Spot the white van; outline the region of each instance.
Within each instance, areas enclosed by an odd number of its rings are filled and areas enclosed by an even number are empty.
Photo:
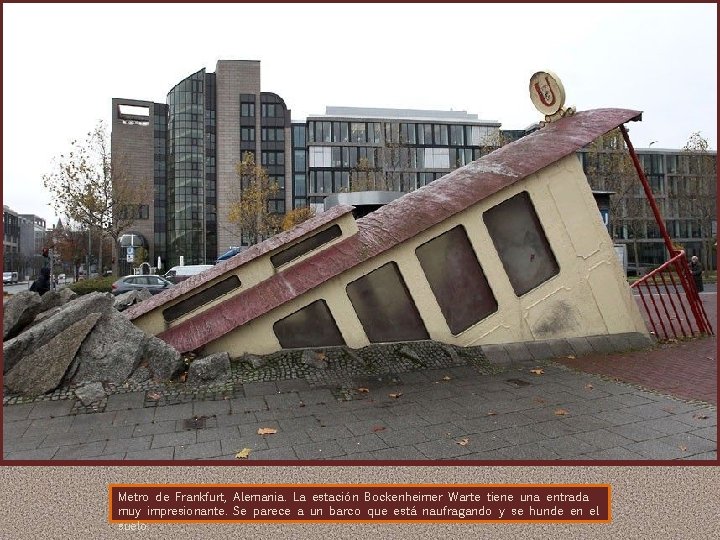
[[[170,269],[164,276],[165,278],[174,283],[178,283],[192,276],[214,267],[214,265],[186,265],[184,266],[176,266]]]

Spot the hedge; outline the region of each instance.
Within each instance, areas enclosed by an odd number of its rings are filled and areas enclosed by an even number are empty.
[[[87,294],[93,292],[111,292],[111,286],[115,279],[112,275],[111,276],[103,277],[81,280],[73,283],[68,287],[79,295]]]

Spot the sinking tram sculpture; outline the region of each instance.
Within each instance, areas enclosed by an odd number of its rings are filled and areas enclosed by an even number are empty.
[[[432,340],[462,347],[603,335],[634,334],[646,340],[649,334],[629,287],[575,151],[628,121],[641,119],[639,110],[598,109],[561,116],[539,130],[390,203],[364,217],[355,220],[350,206],[337,206],[139,304],[125,312],[139,328],[168,342],[181,352],[229,352],[233,358],[245,353],[266,354],[284,349],[340,346],[359,348],[372,344]]]

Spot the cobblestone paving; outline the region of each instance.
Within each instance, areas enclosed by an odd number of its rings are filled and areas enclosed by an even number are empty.
[[[152,461],[221,460],[238,465],[237,454],[246,449],[249,461],[303,461],[336,460],[352,462],[453,460],[492,462],[514,460],[552,461],[559,460],[715,460],[717,455],[717,407],[709,403],[682,399],[597,375],[579,372],[550,360],[529,360],[496,365],[488,362],[479,349],[463,350],[422,342],[411,347],[395,345],[369,348],[349,353],[340,349],[328,350],[304,364],[301,351],[269,357],[263,369],[251,369],[249,364],[235,363],[230,381],[222,386],[195,388],[180,385],[116,388],[87,415],[69,392],[46,399],[8,403],[3,408],[4,458],[8,460],[148,460]],[[258,433],[261,428],[276,430],[265,435]]]

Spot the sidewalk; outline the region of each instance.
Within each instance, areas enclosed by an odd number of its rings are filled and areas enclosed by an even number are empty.
[[[3,406],[3,451],[5,460],[230,460],[236,465],[244,462],[235,455],[245,449],[249,460],[647,460],[715,460],[717,455],[717,388],[715,338],[708,338],[634,353],[534,361],[516,361],[486,370],[475,361],[368,377],[354,377],[351,386],[332,385],[332,374],[325,372],[324,384],[305,379],[246,382],[221,393],[159,406],[149,391],[110,394],[101,412],[79,414],[73,398]],[[276,433],[259,435],[260,428],[272,428]]]

